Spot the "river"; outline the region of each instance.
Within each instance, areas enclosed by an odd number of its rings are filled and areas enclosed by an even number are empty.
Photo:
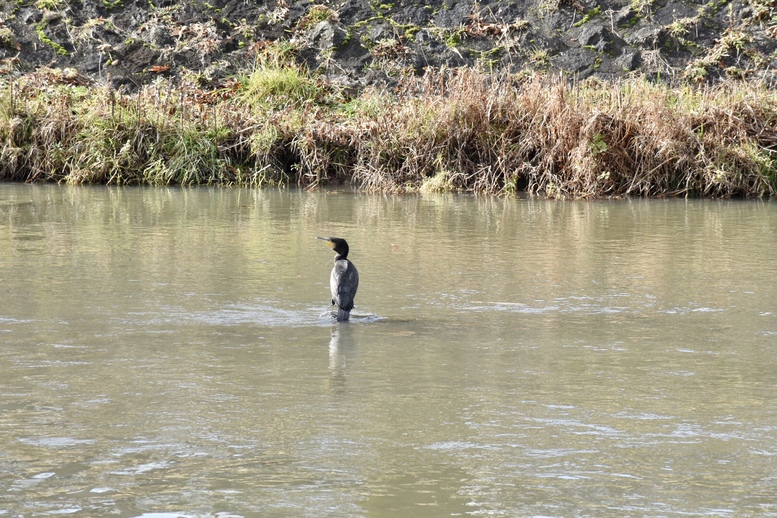
[[[777,516],[777,203],[756,201],[662,200],[566,201],[465,196],[381,196],[342,191],[78,187],[0,183],[0,516],[238,517],[633,516]],[[334,254],[317,235],[346,237],[362,281],[350,322],[337,324],[330,319],[328,278]]]

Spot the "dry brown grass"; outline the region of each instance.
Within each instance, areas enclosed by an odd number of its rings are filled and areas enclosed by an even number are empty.
[[[78,183],[216,184],[257,186],[294,183],[308,187],[351,181],[366,191],[405,192],[440,190],[505,193],[523,190],[544,197],[661,196],[761,196],[774,194],[777,184],[777,94],[756,84],[729,82],[714,88],[668,87],[637,78],[613,83],[589,82],[573,85],[557,78],[492,75],[470,69],[431,71],[421,78],[407,78],[392,92],[367,90],[355,99],[346,99],[342,91],[286,63],[264,64],[254,74],[207,91],[187,82],[175,85],[162,80],[131,95],[121,95],[102,86],[89,86],[50,71],[0,84],[0,179]]]
[[[777,95],[772,90],[734,82],[713,89],[667,88],[638,79],[616,83],[590,83],[572,86],[565,82],[539,77],[520,83],[510,76],[494,77],[470,70],[431,73],[411,86],[406,84],[392,107],[375,120],[376,135],[389,135],[388,139],[370,138],[353,175],[366,189],[395,190],[422,185],[427,178],[442,176],[444,188],[498,193],[519,188],[547,197],[656,196],[761,196],[775,193]]]

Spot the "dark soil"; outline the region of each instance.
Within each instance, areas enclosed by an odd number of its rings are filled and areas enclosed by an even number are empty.
[[[216,82],[250,68],[257,54],[271,45],[286,44],[312,70],[356,89],[369,84],[391,85],[403,75],[423,73],[425,68],[473,66],[516,73],[532,69],[558,71],[574,79],[590,77],[615,78],[634,73],[696,83],[713,82],[723,77],[762,79],[770,85],[777,84],[777,0],[512,0],[404,2],[383,3],[360,0],[327,3],[248,0],[186,0],[182,2],[147,0],[0,0],[0,74],[28,73],[40,67],[74,68],[85,80],[110,83],[129,91],[164,74],[177,78],[194,75],[201,83]]]

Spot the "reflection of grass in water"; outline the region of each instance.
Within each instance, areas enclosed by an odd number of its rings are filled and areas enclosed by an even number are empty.
[[[67,183],[268,185],[293,182],[308,186],[351,180],[367,190],[387,192],[438,191],[512,192],[521,189],[547,197],[583,197],[621,195],[660,196],[673,195],[730,196],[771,194],[776,189],[777,93],[757,85],[731,81],[715,88],[669,87],[638,79],[606,83],[592,80],[573,87],[558,79],[488,74],[471,69],[431,71],[421,78],[405,78],[393,93],[368,89],[354,98],[341,88],[317,78],[289,59],[289,51],[275,51],[264,56],[249,75],[205,89],[193,77],[176,84],[161,79],[128,96],[89,84],[75,72],[45,70],[14,80],[5,79],[0,105],[0,178],[30,181],[54,180]]]

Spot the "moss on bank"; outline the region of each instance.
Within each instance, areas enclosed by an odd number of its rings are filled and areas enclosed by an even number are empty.
[[[33,182],[186,185],[212,184],[257,186],[295,184],[308,187],[350,181],[365,190],[385,192],[409,192],[424,189],[503,193],[521,190],[548,197],[659,196],[696,196],[719,197],[772,195],[777,189],[777,92],[755,84],[731,81],[714,88],[670,87],[636,78],[614,82],[589,81],[574,85],[546,76],[493,75],[470,69],[428,71],[422,78],[405,78],[394,91],[367,90],[355,97],[286,60],[276,58],[262,61],[251,74],[223,82],[215,88],[201,89],[193,79],[174,84],[162,78],[128,96],[104,86],[90,86],[77,75],[50,70],[0,82],[0,179]]]

